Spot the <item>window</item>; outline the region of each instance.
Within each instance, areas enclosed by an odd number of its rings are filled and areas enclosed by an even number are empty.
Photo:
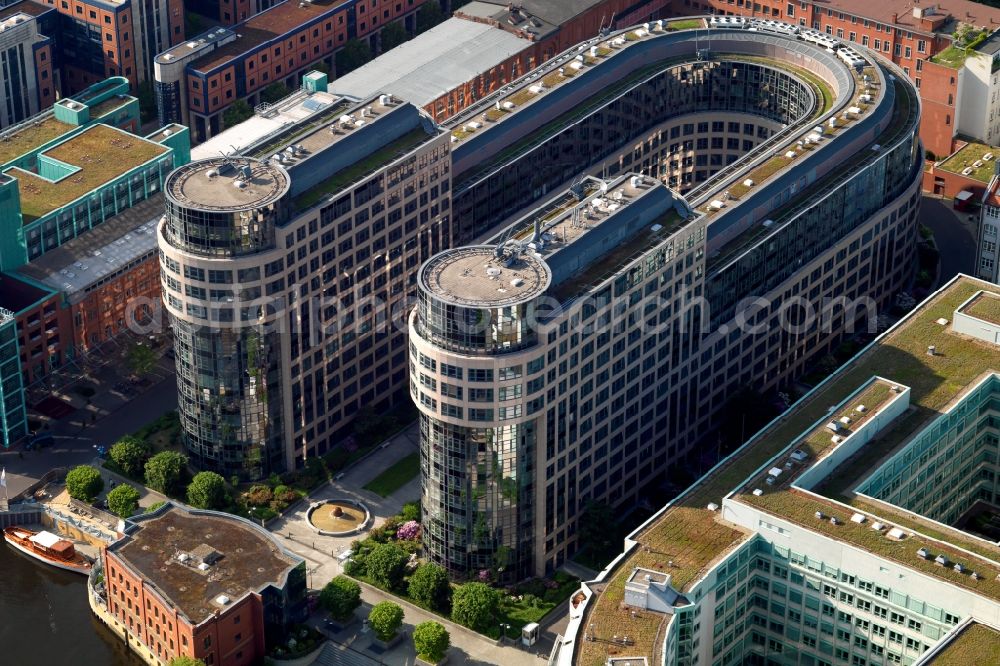
[[[924,40],[918,40],[917,45],[917,52],[920,53],[925,53],[926,51],[926,41]]]

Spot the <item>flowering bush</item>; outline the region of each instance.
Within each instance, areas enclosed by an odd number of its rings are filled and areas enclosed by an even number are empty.
[[[487,569],[483,569],[478,572],[478,580],[481,582],[488,582],[490,579],[490,571]]]
[[[398,540],[413,540],[418,538],[420,533],[420,525],[416,520],[411,520],[406,522],[397,529],[396,536]]]

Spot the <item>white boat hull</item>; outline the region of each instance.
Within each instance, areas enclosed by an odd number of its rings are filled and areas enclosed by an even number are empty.
[[[61,563],[52,559],[40,557],[35,553],[21,545],[5,537],[5,541],[11,546],[35,560],[48,565],[68,571],[85,575],[89,575],[90,571],[90,567],[83,567],[79,565],[65,563]]]

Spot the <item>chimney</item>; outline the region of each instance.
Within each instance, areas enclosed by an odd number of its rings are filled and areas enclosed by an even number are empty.
[[[898,14],[894,12],[892,15],[892,23],[893,25],[897,24]]]

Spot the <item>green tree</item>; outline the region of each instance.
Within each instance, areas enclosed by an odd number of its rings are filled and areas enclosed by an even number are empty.
[[[401,22],[392,22],[385,25],[382,29],[380,34],[381,50],[384,53],[393,48],[409,40],[411,37]]]
[[[104,482],[98,470],[92,466],[86,465],[81,465],[72,469],[66,476],[66,487],[69,494],[72,498],[83,501],[90,502],[100,494],[104,487]]]
[[[169,663],[168,666],[206,666],[203,660],[185,656],[174,657]]]
[[[110,448],[109,456],[122,472],[129,476],[138,476],[142,473],[144,464],[149,452],[149,448],[143,440],[133,436],[124,436]]]
[[[500,602],[500,592],[484,583],[478,582],[470,582],[458,587],[453,594],[452,619],[458,623],[478,631],[482,631],[489,627],[494,620],[499,610]]]
[[[388,641],[392,639],[401,625],[404,617],[403,609],[398,605],[389,601],[384,601],[374,606],[371,610],[368,617],[369,625],[373,630],[378,638],[383,641]]]
[[[373,548],[366,559],[367,574],[375,583],[390,589],[395,588],[402,580],[408,556],[404,550],[394,543],[380,543]]]
[[[612,509],[607,503],[590,501],[587,504],[578,523],[578,527],[580,543],[586,544],[595,561],[602,559],[620,550],[620,544],[615,540],[617,531],[612,528],[616,523]]]
[[[179,490],[186,472],[187,457],[174,451],[164,451],[155,455],[145,463],[145,481],[148,486],[164,494],[172,495]]]
[[[416,31],[418,35],[432,28],[442,22],[446,18],[438,2],[424,2],[417,11],[416,26]]]
[[[358,583],[343,575],[335,577],[324,586],[319,596],[319,604],[338,620],[344,620],[350,617],[354,610],[361,605],[361,590]]]
[[[373,56],[372,52],[367,41],[355,39],[346,42],[342,48],[336,54],[335,59],[337,75],[342,76],[372,60]]]
[[[151,505],[145,509],[145,514],[153,513],[161,507],[167,502],[163,501],[160,501]]]
[[[139,101],[140,113],[140,120],[143,124],[149,122],[157,118],[157,109],[154,90],[152,81],[148,80],[138,85],[135,95]]]
[[[229,106],[223,113],[222,119],[225,128],[229,128],[239,124],[253,116],[254,112],[252,108],[248,105],[246,101],[242,99],[238,99]]]
[[[140,493],[136,489],[129,485],[125,484],[121,484],[109,491],[107,495],[108,510],[122,518],[127,518],[133,515],[137,511],[140,497]]]
[[[419,657],[425,661],[435,663],[442,660],[450,645],[450,637],[444,626],[434,621],[427,621],[417,625],[414,629],[413,636],[414,646]]]
[[[126,361],[129,369],[133,374],[141,377],[149,374],[157,364],[157,357],[154,351],[148,346],[140,342],[133,345],[127,353]]]
[[[287,86],[281,82],[273,82],[262,91],[260,95],[260,101],[266,103],[273,103],[287,96],[290,92]]]
[[[214,472],[208,471],[203,471],[196,474],[187,488],[187,497],[190,505],[203,509],[219,509],[225,505],[226,497],[226,489],[224,477]]]
[[[441,566],[433,563],[424,563],[418,567],[409,580],[408,588],[409,596],[433,609],[440,611],[447,611],[450,600],[451,590],[447,573]]]
[[[421,517],[421,510],[419,501],[412,501],[404,504],[400,514],[401,518],[404,523],[413,520],[420,522]]]

